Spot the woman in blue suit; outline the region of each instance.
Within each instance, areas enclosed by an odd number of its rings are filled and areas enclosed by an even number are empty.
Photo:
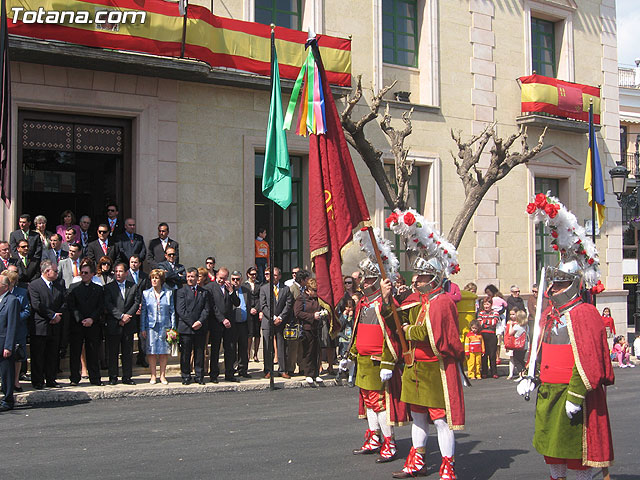
[[[166,336],[167,329],[176,328],[175,309],[173,291],[164,287],[165,271],[160,269],[155,269],[150,272],[149,276],[152,288],[144,291],[141,300],[141,337],[146,340],[148,361],[151,375],[150,384],[156,384],[156,363],[160,363],[160,380],[163,385],[169,384],[166,378],[166,368],[171,347],[167,341]]]

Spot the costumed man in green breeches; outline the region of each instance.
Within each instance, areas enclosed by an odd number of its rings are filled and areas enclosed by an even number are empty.
[[[547,267],[546,277],[550,306],[540,316],[538,348],[533,350],[531,361],[538,362],[539,379],[526,377],[518,384],[517,392],[524,396],[538,387],[533,445],[549,465],[551,480],[566,479],[568,469],[574,470],[576,480],[592,479],[592,467],[608,467],[613,459],[613,446],[606,399],[605,386],[613,384],[614,379],[604,327],[600,314],[594,306],[583,301],[582,295],[585,286],[600,285],[597,252],[593,243],[577,223],[576,217],[554,198],[543,196],[530,205],[545,203],[542,207],[530,208],[530,213],[536,215],[538,221],[545,221],[563,258],[558,267]]]
[[[391,322],[386,322],[382,314],[382,300],[380,292],[380,268],[368,258],[359,263],[359,267],[363,274],[363,296],[356,306],[354,328],[348,360],[341,360],[341,368],[347,368],[348,362],[357,361],[357,371],[355,383],[359,388],[359,417],[368,419],[368,427],[362,447],[353,451],[354,454],[371,454],[379,451],[378,463],[384,463],[395,459],[397,450],[393,433],[393,425],[404,425],[410,421],[408,407],[400,401],[401,379],[401,368],[398,362],[401,350],[395,330],[390,328]],[[384,247],[383,241],[379,239],[379,246]]]
[[[407,478],[428,475],[425,460],[429,423],[435,424],[442,461],[439,473],[441,480],[455,480],[455,441],[454,430],[464,429],[465,412],[459,363],[465,359],[464,348],[460,340],[457,309],[453,300],[444,292],[443,285],[447,273],[455,273],[458,269],[455,249],[418,214],[410,210],[406,212],[397,211],[386,221],[393,231],[407,237],[407,244],[415,247],[420,253],[413,263],[413,271],[418,275],[415,284],[416,292],[405,299],[400,308],[403,326],[411,358],[406,358],[402,378],[402,389],[401,400],[409,405],[413,421],[412,428],[412,447],[401,471],[393,473],[393,478]],[[390,284],[381,284],[384,305],[388,305],[391,300]]]

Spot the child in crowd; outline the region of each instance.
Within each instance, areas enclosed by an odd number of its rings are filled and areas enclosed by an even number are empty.
[[[517,308],[510,311],[510,318],[505,331],[505,347],[510,354],[510,374],[508,378],[516,377],[514,381],[518,382],[524,373],[526,353],[528,349],[528,317],[526,312]],[[513,349],[507,346],[513,346]]]
[[[498,378],[496,362],[497,344],[496,328],[500,320],[499,313],[492,309],[492,298],[485,298],[483,301],[483,310],[479,312],[477,318],[481,326],[480,332],[484,340],[485,352],[482,356],[482,378],[486,378],[489,374],[494,378]]]
[[[352,336],[355,305],[355,301],[351,298],[346,300],[344,309],[340,318],[341,328],[340,332],[338,335],[338,354],[340,359],[347,359]],[[350,386],[354,386],[353,377],[354,377],[355,363],[351,362],[348,368],[349,375],[348,378],[348,383]],[[340,370],[337,375],[340,375]]]
[[[630,362],[630,349],[625,337],[621,335],[615,338],[612,352],[612,356],[616,356],[620,368],[635,367],[635,364]]]
[[[637,334],[633,344],[634,353],[637,359],[640,360],[640,334]]]
[[[469,379],[481,379],[481,357],[485,352],[485,348],[483,338],[480,333],[480,323],[477,319],[470,322],[470,331],[466,334],[465,341],[465,353],[467,357],[467,371]]]

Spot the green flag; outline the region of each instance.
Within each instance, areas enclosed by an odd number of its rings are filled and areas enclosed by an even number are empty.
[[[292,185],[286,133],[283,127],[282,103],[279,72],[273,31],[272,33],[271,68],[272,89],[267,132],[262,187],[263,194],[284,209],[288,208],[292,199]]]

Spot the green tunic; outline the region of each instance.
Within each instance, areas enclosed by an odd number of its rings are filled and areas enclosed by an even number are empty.
[[[415,361],[411,367],[405,365],[402,380],[401,402],[434,408],[446,408],[440,365],[439,361],[430,362],[420,361]],[[423,341],[429,343],[429,331],[427,325],[428,319],[421,325],[415,325],[421,309],[420,307],[414,307],[402,311],[403,320],[411,325],[404,336],[409,341]]]
[[[583,414],[582,410],[573,416],[573,420],[568,418],[565,407],[566,399],[577,405],[582,405],[587,391],[585,386],[576,367],[574,366],[571,379],[569,384],[554,384],[544,383],[539,386],[536,406],[535,429],[533,445],[540,454],[551,457],[566,459],[582,459]]]

